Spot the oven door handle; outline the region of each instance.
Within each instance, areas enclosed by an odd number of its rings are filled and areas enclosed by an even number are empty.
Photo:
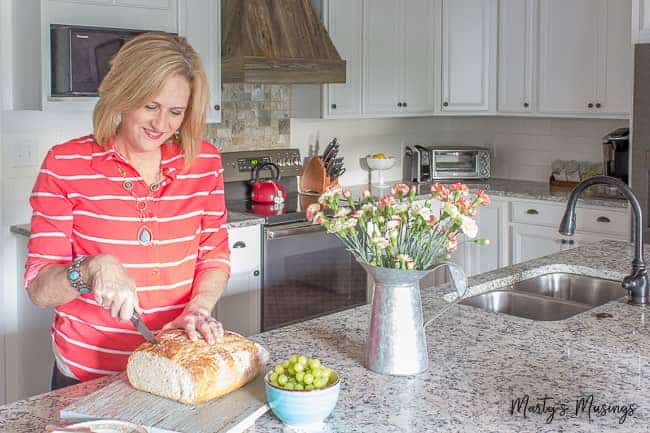
[[[320,232],[325,230],[319,225],[317,224],[308,224],[304,225],[297,225],[299,226],[292,225],[269,227],[264,228],[264,235],[266,240],[277,239],[293,236],[306,234]]]

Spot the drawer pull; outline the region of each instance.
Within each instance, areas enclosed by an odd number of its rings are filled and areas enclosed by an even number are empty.
[[[233,248],[244,248],[246,247],[246,243],[242,241],[238,241],[234,243]]]
[[[597,222],[606,223],[612,222],[611,221],[608,217],[602,216],[601,216],[597,218]]]
[[[535,209],[528,209],[526,212],[527,214],[532,215],[538,215],[539,213],[539,211]]]
[[[258,276],[260,275],[260,271],[259,270],[255,270],[253,273],[254,276]]]
[[[567,244],[567,240],[565,239],[561,239],[561,244]]]

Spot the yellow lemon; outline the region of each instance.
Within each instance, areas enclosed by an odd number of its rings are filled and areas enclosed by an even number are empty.
[[[382,153],[375,153],[377,154],[373,154],[372,157],[374,159],[385,159],[385,155]]]

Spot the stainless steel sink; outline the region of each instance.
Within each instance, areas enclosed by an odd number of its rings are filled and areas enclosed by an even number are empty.
[[[542,275],[515,283],[512,287],[515,290],[547,296],[555,298],[573,301],[593,306],[597,306],[626,296],[626,292],[619,281],[610,280],[587,276],[564,273],[553,273]]]
[[[472,306],[487,311],[506,314],[541,321],[551,321],[562,320],[586,311],[594,307],[625,296],[626,292],[622,287],[620,282],[599,278],[563,273],[551,273],[518,282],[505,289],[498,289],[465,299],[460,304]]]

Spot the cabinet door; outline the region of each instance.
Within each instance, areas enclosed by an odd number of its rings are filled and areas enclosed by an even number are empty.
[[[406,0],[402,2],[403,18],[403,59],[402,96],[403,112],[411,114],[433,114],[434,110],[434,43],[435,39],[434,32],[434,2],[430,0]]]
[[[499,35],[498,112],[521,113],[532,112],[532,90],[534,63],[534,34],[535,0],[500,0],[499,9]]]
[[[563,0],[540,0],[539,23],[539,111],[543,113],[594,113],[595,109],[600,64],[599,59],[599,37],[601,18],[605,12],[603,0],[573,0],[568,2]]]
[[[329,35],[341,58],[346,61],[346,83],[334,84],[325,85],[325,106],[323,111],[326,118],[359,117],[361,112],[362,54],[362,0],[328,0],[326,7],[326,15],[325,20]]]
[[[508,254],[508,229],[507,224],[508,206],[508,202],[503,202],[492,199],[492,203],[487,207],[483,207],[479,208],[476,220],[479,227],[478,238],[488,239],[491,244],[483,246],[472,244],[468,244],[470,256],[471,269],[467,273],[474,275],[486,272],[509,265]]]
[[[401,1],[389,0],[373,0],[364,2],[363,10],[364,14],[363,48],[364,54],[363,81],[364,85],[363,100],[363,114],[378,115],[392,114],[401,111],[401,101],[400,95],[402,54],[400,50],[400,17]]]
[[[512,264],[515,264],[558,252],[562,250],[561,236],[557,233],[557,228],[517,224],[511,225],[512,243],[511,249],[512,255]]]
[[[599,33],[604,55],[601,58],[601,73],[599,81],[599,88],[596,100],[597,112],[602,113],[628,115],[632,110],[634,48],[630,41],[630,32],[631,0],[606,0],[606,13],[601,22],[601,29],[607,29]]]
[[[442,7],[442,111],[489,111],[489,107],[491,69],[494,46],[493,38],[496,33],[496,18],[494,14],[496,10],[496,3],[491,0],[443,0]]]
[[[181,25],[180,31],[192,46],[202,58],[208,81],[210,95],[206,115],[206,123],[221,122],[221,4],[220,0],[192,0],[182,2]]]

